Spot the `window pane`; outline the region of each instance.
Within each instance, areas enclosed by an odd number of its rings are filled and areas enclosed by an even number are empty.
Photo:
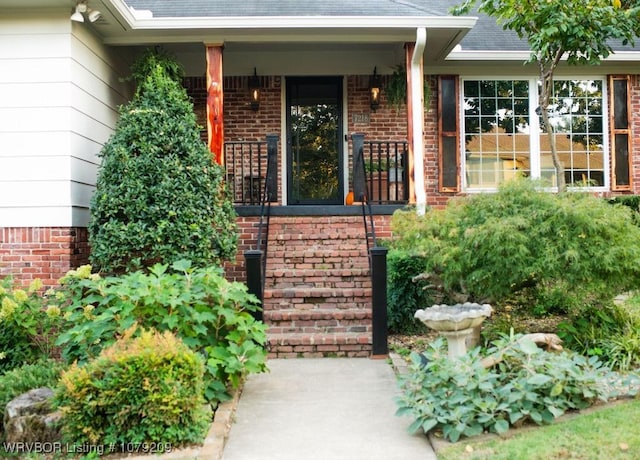
[[[602,94],[603,84],[602,80],[560,80],[554,82],[554,91],[551,98],[549,110],[549,123],[556,133],[554,137],[559,159],[565,169],[565,177],[567,184],[579,187],[601,187],[605,186],[604,151],[604,127]],[[541,158],[541,177],[548,179],[555,185],[556,172],[552,162],[550,144],[547,132],[541,132],[540,136]]]
[[[615,169],[616,185],[630,185],[629,175],[629,163],[628,134],[615,134]]]
[[[493,189],[503,182],[521,174],[530,175],[529,118],[528,81],[494,80],[486,81],[465,81],[463,86],[465,105],[464,109],[465,123],[465,149],[464,156],[467,187],[475,189]]]
[[[613,84],[615,101],[614,106],[614,129],[628,129],[627,98],[627,80],[614,80]]]

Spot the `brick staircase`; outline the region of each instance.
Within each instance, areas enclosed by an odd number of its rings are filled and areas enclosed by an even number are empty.
[[[268,327],[270,357],[369,356],[372,348],[371,317],[371,283],[362,216],[298,216],[294,217],[271,217],[264,297],[264,320]]]

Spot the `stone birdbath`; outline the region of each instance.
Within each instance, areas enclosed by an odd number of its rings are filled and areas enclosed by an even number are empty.
[[[436,331],[447,339],[448,347],[448,354],[450,358],[462,356],[466,353],[466,338],[472,334],[474,328],[479,326],[485,319],[491,315],[492,307],[488,304],[482,304],[466,302],[462,304],[448,305],[444,304],[440,305],[434,305],[430,308],[422,309],[416,311],[414,317],[418,319],[428,327]]]

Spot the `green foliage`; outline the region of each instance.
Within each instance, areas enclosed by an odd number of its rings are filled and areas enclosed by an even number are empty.
[[[2,422],[4,418],[4,413],[7,403],[18,396],[33,389],[44,387],[55,388],[60,377],[60,373],[64,367],[62,363],[51,360],[44,360],[31,364],[25,364],[15,368],[0,375],[0,434],[2,431]]]
[[[609,199],[608,202],[613,205],[622,205],[627,207],[631,209],[634,221],[637,225],[640,225],[640,195],[624,195],[615,197]]]
[[[199,266],[216,264],[235,255],[237,240],[235,214],[229,192],[224,182],[224,169],[213,162],[211,153],[202,141],[193,108],[184,88],[170,76],[165,64],[161,65],[151,60],[139,65],[139,70],[149,72],[141,83],[132,101],[121,109],[115,132],[101,151],[102,163],[99,171],[95,193],[92,198],[89,237],[92,249],[90,257],[93,265],[103,272],[120,273],[149,267],[156,263],[170,263],[180,259],[189,259]]]
[[[387,263],[388,268],[387,311],[387,321],[389,332],[394,333],[410,334],[424,332],[424,326],[414,318],[415,311],[430,306],[435,303],[430,291],[425,289],[425,283],[413,280],[416,273],[421,273],[426,265],[424,257],[416,256],[404,251],[393,250],[388,253]]]
[[[474,5],[478,4],[478,10],[494,18],[506,29],[515,31],[519,37],[527,40],[531,48],[531,62],[550,62],[564,54],[569,64],[597,64],[612,53],[611,40],[616,39],[632,43],[640,27],[637,20],[640,8],[637,4],[621,6],[620,2],[609,0],[573,0],[561,2],[550,2],[546,0],[534,0],[524,3],[518,0],[466,0],[463,4],[453,9],[454,14],[468,13]]]
[[[397,237],[393,244],[394,248],[410,250],[426,258],[426,275],[437,279],[445,300],[486,302],[498,304],[518,294],[523,302],[540,312],[566,312],[571,308],[608,302],[617,294],[634,288],[640,279],[640,229],[634,224],[629,210],[621,206],[610,206],[603,200],[587,194],[571,193],[557,195],[539,191],[535,183],[528,180],[514,180],[503,184],[497,193],[476,195],[451,200],[444,210],[432,210],[420,218],[405,212],[396,212],[391,223]]]
[[[152,49],[148,48],[142,54],[131,66],[131,75],[129,79],[135,81],[137,91],[143,91],[150,88],[144,86],[143,84],[147,77],[158,69],[162,71],[167,78],[176,81],[180,81],[184,75],[184,71],[181,65],[166,51],[161,48]]]
[[[383,91],[389,104],[397,110],[401,107],[406,104],[407,96],[407,73],[404,65],[395,65],[393,72],[389,77]],[[425,79],[423,83],[423,96],[424,106],[428,107],[430,100],[430,88],[428,79]]]
[[[91,266],[86,266],[71,272],[61,280],[68,303],[63,309],[69,328],[60,335],[57,343],[62,346],[64,358],[70,361],[78,360],[82,362],[95,356],[106,346],[113,344],[117,338],[134,325],[173,333],[192,349],[200,353],[206,359],[205,392],[207,400],[214,403],[228,397],[229,386],[237,387],[247,373],[264,372],[266,353],[264,346],[266,338],[264,325],[254,320],[250,313],[258,308],[257,301],[241,283],[231,283],[224,279],[222,269],[215,267],[201,269],[192,267],[188,261],[177,261],[171,266],[156,264],[147,272],[133,272],[123,276],[102,278],[91,272]]]
[[[49,297],[53,293],[47,292],[44,296],[40,291],[42,285],[39,279],[32,281],[26,290],[14,284],[11,278],[0,279],[0,331],[0,372],[11,369],[26,363],[34,362],[40,359],[53,357],[57,351],[54,344],[58,326],[61,321],[59,308],[53,304],[49,304]]]
[[[503,433],[513,426],[529,421],[539,424],[551,423],[555,418],[572,409],[580,409],[590,406],[597,400],[606,400],[617,395],[610,384],[623,378],[601,366],[596,357],[588,359],[576,354],[543,352],[534,343],[515,336],[496,342],[489,353],[498,353],[499,349],[504,360],[494,369],[486,369],[481,362],[478,347],[461,358],[448,358],[444,339],[437,339],[422,355],[413,352],[408,374],[401,377],[402,395],[398,397],[398,415],[410,415],[414,421],[409,428],[410,432],[441,430],[444,437],[454,443],[463,436],[475,436],[486,431]]]
[[[59,387],[56,392],[56,402],[63,415],[63,436],[68,443],[118,446],[129,443],[152,443],[157,446],[176,446],[187,443],[201,442],[209,423],[209,416],[205,408],[203,394],[203,381],[204,365],[200,356],[192,351],[171,333],[160,334],[154,331],[139,331],[139,335],[133,338],[133,329],[124,334],[122,338],[102,352],[99,357],[83,366],[74,365],[62,374]]]
[[[572,312],[567,320],[561,323],[558,328],[558,334],[562,339],[566,347],[587,356],[597,356],[609,367],[622,371],[627,371],[640,366],[640,319],[637,315],[633,315],[624,305],[609,304],[596,307],[592,306]]]

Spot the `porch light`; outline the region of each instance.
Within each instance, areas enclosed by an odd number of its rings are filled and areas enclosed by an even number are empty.
[[[79,22],[84,22],[84,15],[87,15],[89,21],[93,23],[102,17],[102,13],[97,10],[93,10],[89,8],[86,1],[79,1],[76,5],[73,13],[70,18],[72,21]]]
[[[250,94],[250,103],[252,111],[256,111],[259,109],[260,99],[260,81],[255,68],[254,69],[254,75],[249,77],[248,85]]]
[[[83,12],[84,13],[86,13],[87,9],[87,4],[84,2],[78,2],[75,7],[75,12],[71,15],[70,19],[73,21],[78,22],[84,22]]]
[[[89,20],[93,23],[102,17],[102,13],[100,11],[96,10],[89,10],[88,15]]]
[[[380,76],[377,73],[377,67],[374,67],[374,71],[372,77],[371,75],[369,84],[370,98],[370,105],[372,110],[376,111],[380,104],[381,82]]]

